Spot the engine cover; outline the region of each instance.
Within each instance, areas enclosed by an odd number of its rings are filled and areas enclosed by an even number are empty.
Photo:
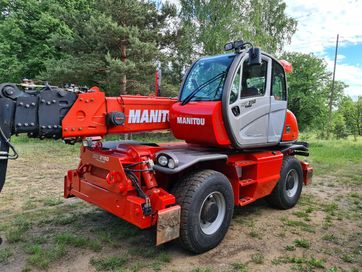
[[[221,105],[221,101],[203,101],[202,103],[194,102],[190,102],[185,105],[181,105],[181,103],[176,103],[172,105],[170,112],[170,126],[173,133],[176,138],[183,140],[189,143],[203,144],[205,145],[226,147],[230,146],[230,141],[225,128],[222,117]]]

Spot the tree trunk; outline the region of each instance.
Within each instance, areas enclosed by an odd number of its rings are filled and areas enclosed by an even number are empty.
[[[120,90],[120,95],[126,95],[127,93],[127,78],[126,74],[123,74],[121,79]],[[121,46],[121,58],[122,62],[126,62],[127,57],[126,50],[127,50],[126,41],[122,41]]]

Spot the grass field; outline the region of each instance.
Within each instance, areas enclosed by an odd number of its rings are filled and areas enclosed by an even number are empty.
[[[158,248],[154,247],[154,230],[141,231],[110,214],[75,198],[66,200],[62,199],[63,177],[67,170],[77,167],[79,146],[70,146],[57,142],[28,140],[20,137],[14,141],[20,154],[20,159],[10,162],[7,182],[0,196],[0,236],[3,240],[0,246],[0,271],[196,271],[326,271],[330,272],[343,271],[362,271],[362,137],[355,142],[351,140],[336,140],[324,141],[309,137],[311,155],[308,159],[316,170],[313,185],[304,188],[300,202],[295,208],[287,211],[274,210],[261,200],[249,206],[236,209],[230,229],[225,239],[217,248],[200,255],[192,255],[181,249],[175,241]],[[163,140],[169,140],[166,135]]]

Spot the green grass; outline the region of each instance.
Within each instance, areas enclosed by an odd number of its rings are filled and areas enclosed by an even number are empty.
[[[193,272],[212,272],[212,269],[207,267],[206,268],[202,267],[197,267],[199,268],[195,268],[190,271]]]
[[[250,236],[254,238],[261,239],[261,235],[259,231],[255,229],[252,229],[249,233]]]
[[[232,270],[232,271],[237,272],[246,272],[248,271],[247,266],[246,264],[238,262],[239,263],[233,263],[231,264]]]
[[[55,236],[55,242],[60,245],[70,246],[74,247],[85,248],[89,248],[92,250],[97,252],[101,250],[102,246],[98,240],[92,240],[69,232],[65,232]]]
[[[60,259],[66,255],[67,253],[66,249],[64,245],[56,245],[49,247],[43,247],[39,245],[33,245],[28,247],[24,250],[24,251],[30,255],[27,259],[28,263],[38,268],[42,269],[46,269],[49,267],[50,263],[54,262]]]
[[[302,248],[309,249],[310,247],[310,242],[308,240],[304,239],[298,239],[294,240],[294,242],[295,246]]]
[[[328,234],[324,234],[322,237],[323,240],[335,243],[336,244],[338,244],[338,238],[332,233],[326,233]]]
[[[77,255],[73,256],[73,251],[80,255],[86,252],[104,250],[89,262],[98,271],[139,271],[144,269],[148,271],[169,270],[173,268],[171,262],[173,258],[180,258],[179,253],[162,248],[155,248],[148,234],[112,215],[94,208],[90,208],[82,202],[59,206],[64,202],[59,198],[61,187],[56,194],[43,195],[37,198],[24,199],[19,206],[25,215],[17,217],[15,212],[4,222],[0,222],[0,230],[4,232],[10,244],[10,249],[0,249],[0,263],[11,262],[17,256],[11,257],[11,254],[23,253],[23,260],[27,259],[26,269],[40,269],[57,268],[58,263],[77,260]],[[315,181],[316,188],[326,190],[332,185],[337,193],[328,200],[321,200],[312,192],[304,191],[297,207],[289,212],[283,213],[282,225],[283,234],[291,233],[291,240],[280,238],[285,243],[279,246],[280,254],[295,254],[298,256],[290,256],[274,259],[273,264],[282,264],[290,270],[307,271],[334,271],[330,264],[341,264],[342,268],[360,265],[361,256],[355,239],[348,240],[344,234],[336,232],[337,236],[332,235],[334,228],[326,232],[321,228],[337,227],[346,222],[351,222],[362,229],[359,216],[362,206],[361,195],[352,185],[362,186],[361,170],[362,162],[362,137],[358,142],[346,141],[324,141],[313,139],[309,141],[311,144],[310,159],[316,175],[327,174],[318,181],[325,183],[321,186]],[[58,164],[69,163],[70,158],[77,158],[79,151],[79,145],[71,146],[63,144],[59,141],[42,141],[13,137],[15,144],[19,146],[20,155],[27,161],[46,156],[46,160],[51,160]],[[259,243],[269,242],[262,234],[271,228],[260,228],[257,215],[265,212],[265,206],[245,207],[242,216],[236,216],[233,223],[241,223],[242,227],[235,224],[236,228],[246,227],[245,233],[255,238],[252,242]],[[260,253],[253,249],[246,260],[225,259],[221,261],[228,270],[244,272],[256,268],[270,265],[271,255],[267,252]],[[155,136],[145,137],[138,135],[133,139],[149,142],[166,142],[168,136]],[[51,180],[48,172],[39,170],[39,179]],[[212,267],[199,265],[193,271],[211,271]],[[330,266],[325,268],[323,257],[327,255]],[[313,217],[324,216],[323,225]],[[6,194],[8,203],[17,195]],[[320,250],[329,247],[331,254],[325,254]],[[343,191],[341,185],[353,188],[348,191]],[[343,222],[337,221],[341,213]],[[61,180],[63,172],[58,176]],[[343,250],[335,251],[343,246]],[[104,257],[109,254],[116,256]],[[310,248],[310,240],[313,244]]]
[[[288,264],[293,264],[292,269],[292,270],[307,271],[313,271],[313,268],[324,268],[325,264],[325,261],[312,257],[311,258],[305,257],[287,256],[283,256],[272,260],[272,264],[276,265],[285,264],[290,263]]]
[[[295,246],[289,245],[288,245],[283,248],[287,251],[295,251]]]
[[[328,174],[329,171],[333,170],[340,169],[349,164],[361,164],[362,158],[362,137],[358,137],[357,141],[353,141],[352,139],[346,140],[320,140],[313,138],[307,140],[310,145],[310,159],[313,165],[316,174]]]
[[[61,215],[57,217],[52,220],[52,223],[56,225],[62,225],[62,226],[71,224],[75,222],[78,218],[76,214],[70,214],[72,215],[64,214],[66,215],[62,214]]]
[[[343,254],[342,256],[341,254],[341,258],[340,256],[341,260],[342,260],[347,263],[355,263],[356,261],[356,257],[352,254]]]
[[[29,230],[31,225],[27,219],[23,216],[19,216],[12,222],[8,228],[8,229],[5,234],[8,242],[11,243],[16,243],[24,240],[24,234]]]
[[[59,198],[48,198],[44,200],[43,204],[46,206],[55,206],[59,205],[63,203],[63,200]]]
[[[251,257],[251,261],[256,264],[263,264],[264,262],[264,256],[259,252],[257,253],[252,255]]]
[[[311,225],[302,221],[296,220],[283,219],[285,218],[281,219],[286,226],[294,227],[298,227],[302,230],[307,232],[314,233],[316,228]]]
[[[12,256],[12,252],[9,250],[11,249],[5,248],[1,249],[0,250],[0,264],[5,263],[7,263],[9,258],[10,257]]]
[[[128,258],[125,256],[110,256],[106,257],[92,258],[89,263],[94,266],[97,271],[114,271],[119,270],[124,267],[124,265],[128,262]]]

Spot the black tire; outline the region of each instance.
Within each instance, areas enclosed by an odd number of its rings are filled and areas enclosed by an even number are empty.
[[[282,209],[288,209],[294,207],[298,201],[300,197],[303,185],[303,174],[301,165],[298,159],[294,157],[290,156],[286,156],[283,160],[281,171],[281,175],[280,179],[276,185],[272,192],[266,199],[271,205],[277,208]]]
[[[209,250],[217,246],[223,239],[229,227],[233,213],[234,205],[234,200],[233,191],[230,183],[226,176],[219,172],[212,170],[203,170],[193,173],[181,179],[175,186],[173,190],[177,202],[181,207],[181,213],[180,236],[179,241],[184,248],[194,253],[201,253]]]

